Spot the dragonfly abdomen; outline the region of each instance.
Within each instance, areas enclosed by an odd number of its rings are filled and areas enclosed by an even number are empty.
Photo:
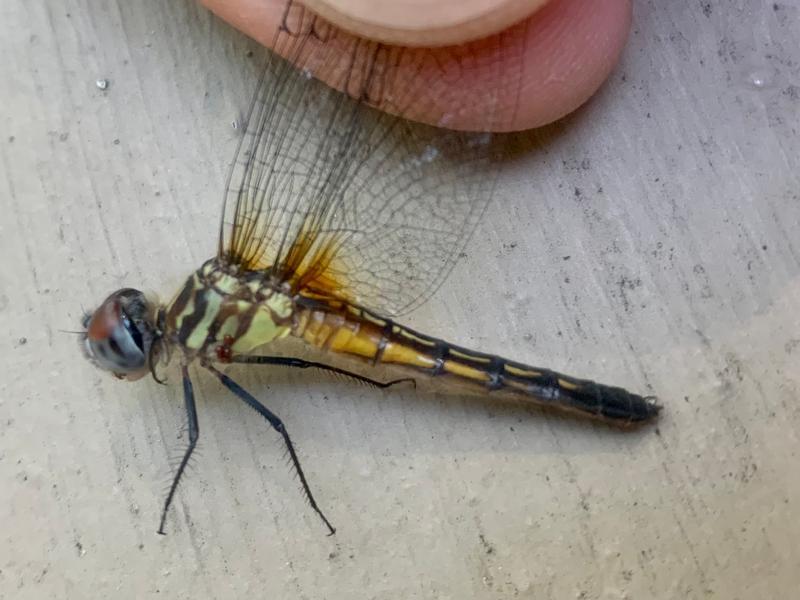
[[[510,393],[548,407],[579,413],[583,415],[623,425],[647,421],[657,416],[660,408],[652,399],[629,392],[622,388],[609,386],[564,375],[551,370],[533,367],[497,356],[467,349],[415,331],[359,308],[343,304],[339,307],[299,308],[293,334],[322,349],[357,357],[375,365],[383,363],[412,369],[434,377],[446,377],[477,386],[490,393]]]

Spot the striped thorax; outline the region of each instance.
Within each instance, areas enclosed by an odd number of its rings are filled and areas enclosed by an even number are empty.
[[[263,273],[249,272],[238,272],[212,258],[192,275],[165,310],[164,327],[167,340],[180,345],[189,357],[208,357],[223,360],[231,353],[242,354],[250,352],[257,347],[286,336],[291,331],[294,306],[292,299],[283,289],[272,286]]]

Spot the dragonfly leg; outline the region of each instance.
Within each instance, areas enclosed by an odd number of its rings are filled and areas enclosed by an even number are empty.
[[[312,493],[288,432],[280,418],[262,404],[252,395],[227,376],[210,365],[205,365],[208,370],[214,374],[227,389],[265,418],[276,431],[282,436],[295,469],[301,482],[305,495],[312,508],[322,520],[329,530],[329,535],[333,535],[335,530],[319,507]]]
[[[416,380],[412,378],[403,378],[394,380],[387,382],[382,382],[333,366],[297,358],[273,356],[243,355],[233,355],[227,362],[233,363],[254,364],[264,364],[284,366],[303,369],[313,368],[329,372],[353,379],[360,382],[374,387],[384,389],[402,383],[412,383],[416,388]]]
[[[182,368],[184,395],[185,407],[188,423],[189,445],[185,451],[171,484],[162,512],[158,533],[162,535],[166,535],[164,530],[167,513],[172,502],[182,476],[193,452],[196,446],[199,436],[199,428],[192,383],[189,377],[187,366],[185,364]]]

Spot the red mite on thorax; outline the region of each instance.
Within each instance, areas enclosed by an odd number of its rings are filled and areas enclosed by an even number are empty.
[[[218,360],[223,363],[230,363],[233,355],[232,346],[235,341],[231,335],[227,335],[223,337],[223,342],[216,347],[216,355]]]

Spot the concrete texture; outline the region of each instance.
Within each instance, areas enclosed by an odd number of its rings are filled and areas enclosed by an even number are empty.
[[[236,371],[238,378],[287,421],[319,500],[340,530],[331,539],[303,501],[275,434],[205,376],[196,381],[202,436],[200,456],[180,492],[166,538],[154,534],[171,463],[185,441],[179,385],[122,384],[92,368],[80,354],[74,337],[82,311],[122,284],[156,289],[168,297],[185,275],[213,252],[222,184],[235,139],[233,127],[254,85],[253,44],[188,0],[26,2],[6,0],[0,6],[0,431],[0,598],[437,598],[790,598],[800,589],[800,480],[798,469],[800,410],[800,10],[795,2],[639,2],[635,7],[633,34],[622,62],[596,98],[576,115],[529,136],[532,148],[503,171],[497,200],[468,255],[434,299],[404,321],[417,328],[510,357],[658,394],[666,406],[659,428],[624,434],[519,407],[403,390],[378,391],[306,373]]]

